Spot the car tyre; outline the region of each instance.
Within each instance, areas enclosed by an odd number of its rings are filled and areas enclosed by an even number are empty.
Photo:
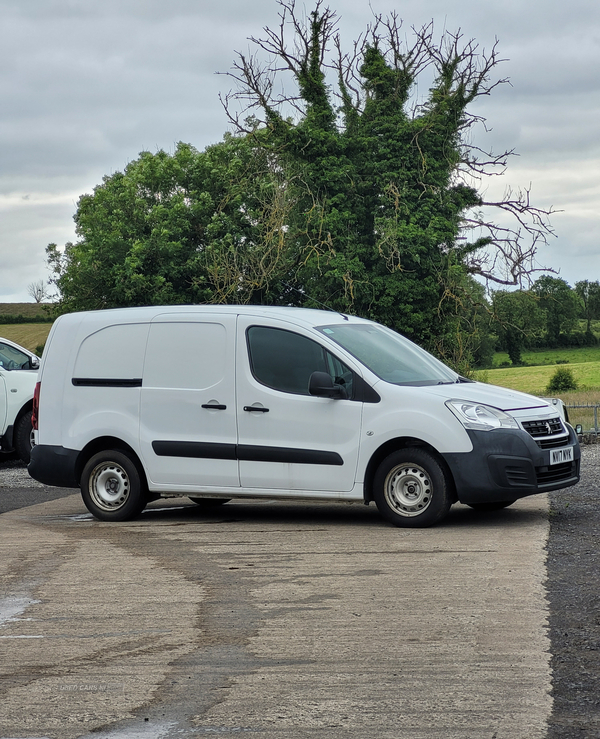
[[[31,451],[33,443],[32,411],[30,410],[22,416],[15,425],[14,434],[14,445],[17,456],[27,465],[30,460]]]
[[[80,486],[83,500],[88,510],[98,519],[104,521],[124,521],[133,519],[140,514],[148,501],[144,477],[133,458],[123,451],[105,450],[92,456],[83,469]]]
[[[394,452],[384,459],[377,470],[374,479],[374,500],[382,516],[398,527],[421,528],[431,526],[441,521],[447,514],[452,503],[450,483],[444,468],[432,454],[419,447],[409,447]]]

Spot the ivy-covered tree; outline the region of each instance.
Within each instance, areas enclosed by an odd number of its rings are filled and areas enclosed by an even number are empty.
[[[337,33],[335,13],[318,2],[307,18],[300,18],[293,0],[280,0],[280,27],[266,30],[264,39],[252,39],[259,53],[252,56],[239,55],[231,74],[238,88],[223,99],[225,108],[238,130],[251,134],[259,126],[265,133],[263,140],[283,166],[294,204],[287,235],[297,259],[289,281],[303,292],[339,309],[363,314],[387,324],[432,347],[454,344],[458,304],[467,299],[470,274],[507,284],[517,284],[532,273],[537,241],[550,233],[546,212],[530,206],[527,193],[510,195],[501,203],[487,203],[474,185],[476,178],[506,164],[507,154],[488,157],[469,145],[469,130],[478,119],[469,112],[469,105],[501,83],[490,78],[499,61],[495,46],[489,54],[481,53],[473,42],[464,43],[459,35],[446,34],[435,44],[431,25],[415,32],[413,44],[405,47],[398,17],[379,18],[347,55]],[[491,204],[518,217],[514,229],[496,226],[484,216]],[[434,72],[428,99],[418,105],[412,97],[418,78],[426,69]],[[236,101],[242,100],[255,116],[250,127],[235,110]],[[287,72],[290,80],[279,82],[281,72]]]

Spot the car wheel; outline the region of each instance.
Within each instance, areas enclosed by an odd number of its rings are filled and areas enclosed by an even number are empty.
[[[25,464],[29,464],[31,451],[33,443],[32,411],[29,411],[20,418],[15,427],[14,434],[14,445],[17,455]]]
[[[197,505],[203,507],[209,508],[214,507],[218,507],[230,501],[232,499],[218,498],[208,498],[196,497],[188,496],[191,501]]]
[[[398,527],[428,527],[440,521],[446,516],[451,505],[451,499],[448,480],[445,472],[441,465],[429,452],[417,447],[409,447],[390,454],[379,466],[374,479],[374,498],[381,515]]]
[[[84,503],[90,512],[97,518],[104,521],[125,521],[135,518],[144,508],[147,502],[145,486],[142,475],[133,459],[126,453],[114,450],[107,450],[95,454],[85,465],[81,479],[81,492]]]
[[[483,512],[490,511],[494,511],[503,509],[511,505],[517,501],[513,500],[508,500],[506,501],[489,502],[479,503],[468,503],[466,504],[474,510]]]

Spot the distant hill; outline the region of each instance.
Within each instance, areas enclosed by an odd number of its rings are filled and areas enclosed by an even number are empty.
[[[31,303],[0,303],[0,323],[2,323],[1,317],[6,315],[17,316],[21,315],[25,317],[34,317],[39,316],[43,318],[47,318],[47,313],[43,306],[50,304],[38,303],[33,302]]]

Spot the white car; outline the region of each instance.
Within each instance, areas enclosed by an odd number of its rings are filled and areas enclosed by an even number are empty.
[[[383,516],[398,526],[429,526],[441,520],[456,500],[476,508],[502,508],[523,497],[575,485],[579,479],[580,448],[574,431],[551,404],[529,395],[467,380],[400,335],[371,321],[338,313],[287,307],[202,305],[131,308],[62,315],[52,326],[41,364],[34,407],[35,444],[28,469],[32,477],[45,484],[80,488],[86,506],[98,519],[118,521],[138,515],[150,499],[185,495],[200,505],[247,497],[375,502]]]
[[[35,354],[8,339],[0,338],[0,453],[11,453],[15,451],[22,461],[29,462],[33,438],[32,423],[32,409],[34,392],[40,360]]]

